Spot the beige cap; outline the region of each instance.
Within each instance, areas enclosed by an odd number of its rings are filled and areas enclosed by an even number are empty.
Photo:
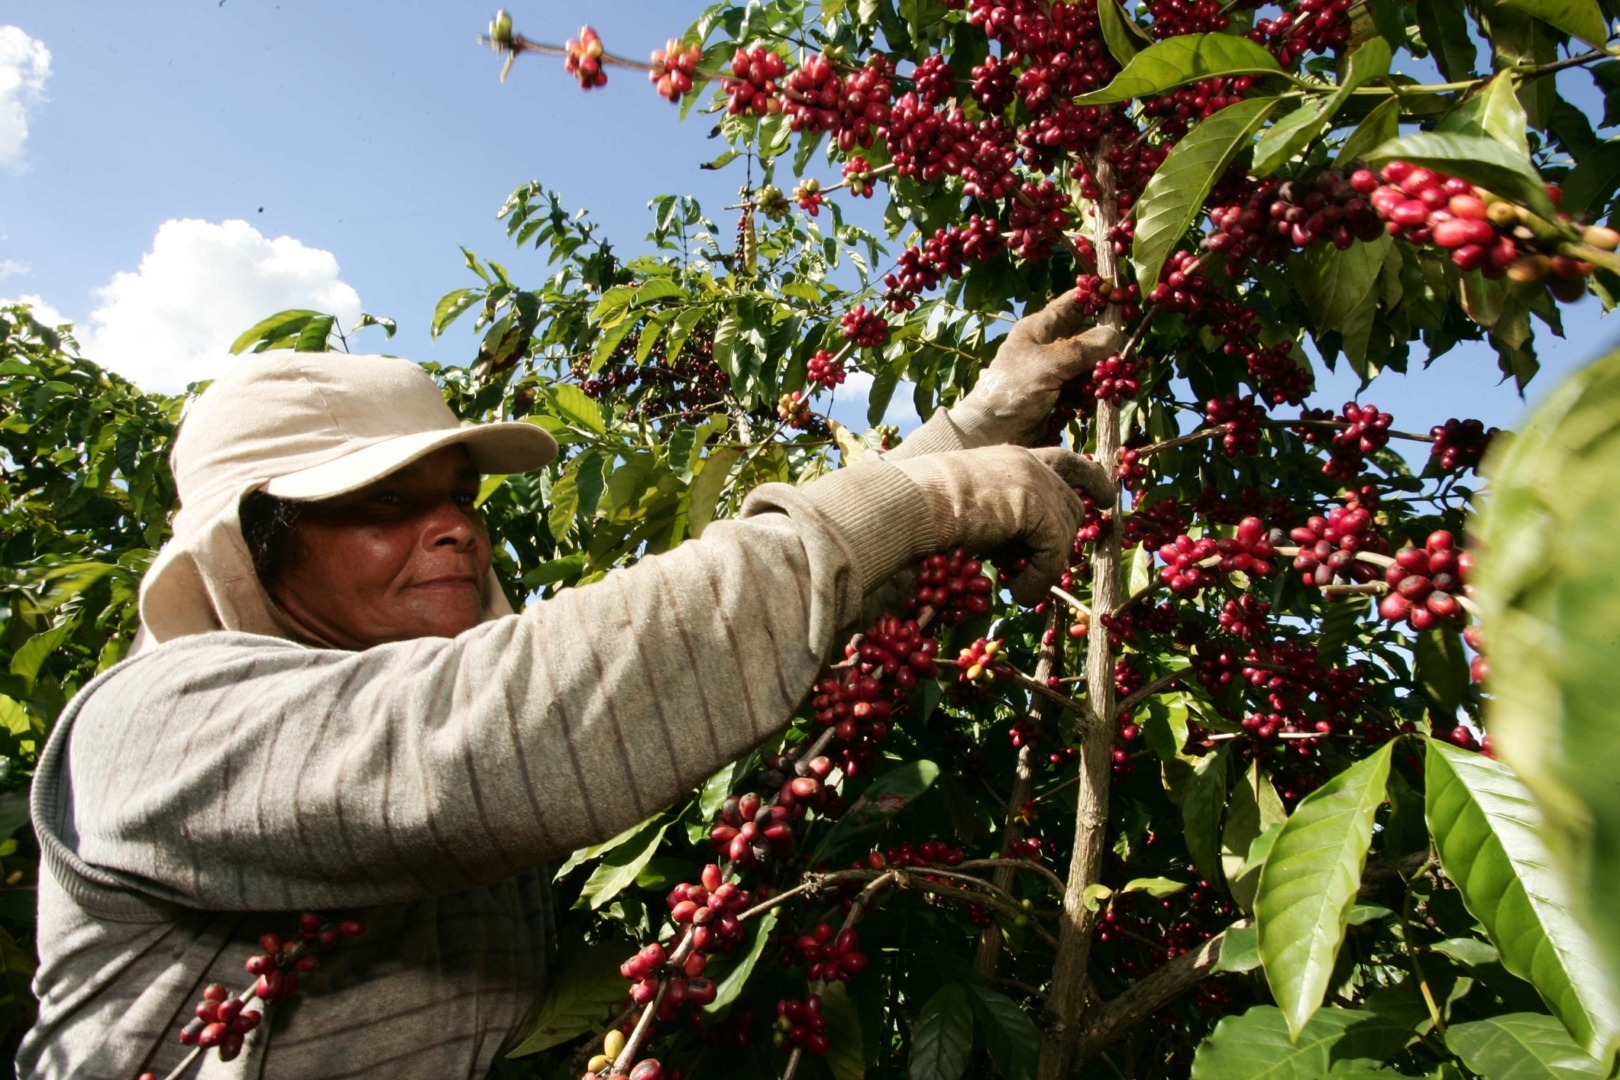
[[[182,423],[170,456],[180,501],[171,540],[162,548],[141,582],[140,613],[146,637],[155,642],[223,628],[286,637],[285,624],[257,580],[237,516],[241,500],[254,489],[292,500],[320,500],[356,490],[446,445],[463,444],[480,472],[505,474],[537,469],[556,457],[557,445],[547,432],[526,422],[461,426],[432,379],[416,364],[398,358],[330,353],[275,353],[243,359],[194,401]],[[512,612],[492,576],[486,618]]]

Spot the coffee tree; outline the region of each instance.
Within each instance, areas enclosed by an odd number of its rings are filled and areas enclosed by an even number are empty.
[[[849,466],[893,436],[846,431],[821,404],[851,370],[869,375],[871,424],[905,383],[923,416],[973,383],[1008,312],[1065,293],[1128,343],[1067,392],[1046,436],[1088,451],[1117,472],[1125,498],[1087,519],[1062,587],[1032,611],[1006,605],[996,583],[1017,552],[941,552],[829,666],[788,733],[675,807],[561,866],[578,940],[519,1055],[545,1075],[1069,1075],[1319,1076],[1357,1071],[1450,1076],[1608,1075],[1617,1029],[1612,985],[1548,860],[1531,796],[1481,736],[1489,651],[1477,621],[1465,520],[1493,431],[1463,417],[1395,418],[1369,400],[1312,410],[1313,367],[1345,363],[1376,387],[1466,341],[1486,341],[1519,387],[1536,374],[1534,322],[1560,333],[1559,306],[1592,293],[1612,305],[1620,234],[1605,227],[1620,175],[1590,104],[1614,84],[1606,5],[1583,2],[1435,3],[958,0],[719,4],[645,63],[615,56],[589,27],[560,47],[526,39],[500,14],[485,38],[506,59],[553,53],[586,91],[640,71],[686,116],[717,124],[743,188],[735,238],[682,197],[655,203],[654,253],[626,261],[538,185],[519,190],[505,210],[512,235],[560,267],[540,289],[516,287],[501,266],[468,256],[478,282],[443,299],[435,327],[471,311],[484,332],[479,366],[455,388],[476,406],[533,415],[568,447],[553,476],[490,496],[524,586],[562,588],[695,534],[752,484]]]
[[[775,0],[715,7],[645,63],[613,55],[590,28],[560,47],[526,39],[500,14],[486,36],[506,64],[554,53],[584,90],[616,93],[626,72],[728,141],[716,161],[742,184],[734,231],[682,195],[655,200],[649,249],[626,258],[558,193],[531,182],[501,209],[511,238],[553,268],[537,285],[470,251],[467,280],[432,313],[434,334],[470,320],[481,336],[471,365],[433,369],[458,412],[528,419],[553,433],[564,452],[546,472],[488,480],[481,497],[509,594],[538,599],[699,535],[755,485],[853,466],[897,441],[879,422],[902,385],[925,417],[973,384],[1013,312],[1065,295],[1128,342],[1067,392],[1044,437],[1092,453],[1119,477],[1119,504],[1091,508],[1061,587],[1033,610],[1012,606],[999,587],[1019,552],[939,552],[883,593],[781,736],[671,808],[558,866],[560,958],[533,1025],[500,1070],[510,1076],[1260,1076],[1609,1076],[1620,1022],[1600,905],[1614,814],[1580,748],[1613,744],[1604,698],[1614,531],[1603,523],[1613,362],[1560,396],[1504,458],[1503,495],[1477,552],[1466,527],[1492,431],[1465,417],[1400,417],[1364,399],[1332,412],[1307,407],[1317,367],[1346,363],[1383,399],[1408,366],[1482,340],[1520,388],[1535,376],[1537,331],[1559,333],[1559,304],[1620,291],[1610,216],[1620,178],[1606,133],[1616,79],[1607,0],[1306,0],[1284,7],[1214,0]],[[109,378],[20,310],[0,321],[0,436],[7,487],[7,787],[21,789],[39,737],[69,692],[127,648],[135,582],[173,495],[160,461],[180,405]],[[244,332],[237,350],[346,348],[332,317],[293,310]],[[870,385],[866,432],[830,418],[827,403],[854,372]],[[27,925],[3,909],[5,964],[26,970]],[[0,855],[19,888],[33,875],[22,837]],[[1540,757],[1541,712],[1556,697],[1564,707]],[[49,512],[61,497],[87,508],[69,520]],[[1584,541],[1564,558],[1560,530]]]

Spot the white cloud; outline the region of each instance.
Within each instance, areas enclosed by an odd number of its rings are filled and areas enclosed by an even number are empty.
[[[869,426],[866,420],[874,378],[871,374],[861,371],[850,371],[843,385],[836,388],[830,415],[855,431],[865,431]],[[908,381],[902,381],[897,385],[880,423],[898,427],[903,438],[922,423],[913,403],[914,385]]]
[[[0,299],[0,307],[16,304],[27,304],[31,309],[31,314],[36,321],[48,327],[54,328],[73,321],[38,295],[26,294],[18,297],[7,299]]]
[[[31,271],[29,266],[9,258],[0,258],[0,280],[13,276],[25,276]]]
[[[79,329],[83,354],[152,391],[175,392],[195,380],[215,377],[229,361],[228,347],[243,331],[267,316],[286,308],[307,308],[335,314],[346,327],[358,318],[361,308],[358,292],[340,279],[338,262],[331,252],[309,247],[289,236],[268,239],[243,220],[229,220],[220,224],[190,219],[164,221],[136,272],[120,272],[96,293],[102,302]]]
[[[44,86],[50,72],[51,55],[42,42],[32,38],[15,25],[0,25],[0,166],[19,171],[24,165],[23,145],[27,138],[29,114],[42,99]]]

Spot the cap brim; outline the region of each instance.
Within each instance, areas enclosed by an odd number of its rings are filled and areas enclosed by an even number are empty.
[[[338,496],[360,489],[445,446],[465,444],[475,467],[483,474],[512,474],[538,469],[555,458],[558,448],[551,435],[535,425],[524,423],[491,423],[474,426],[416,433],[376,443],[333,460],[272,479],[261,489],[274,497],[296,500],[316,500]]]

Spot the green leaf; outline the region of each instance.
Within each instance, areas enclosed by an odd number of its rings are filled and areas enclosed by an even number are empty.
[[[591,311],[588,318],[591,324],[602,327],[612,326],[626,315],[637,294],[637,286],[625,285],[608,289]]]
[[[1400,1051],[1412,1033],[1408,1028],[1372,1012],[1334,1008],[1320,1009],[1293,1038],[1281,1011],[1273,1006],[1255,1006],[1241,1015],[1225,1017],[1197,1050],[1190,1074],[1191,1080],[1318,1080],[1366,1072],[1385,1062]]]
[[[843,982],[833,982],[822,991],[822,1016],[826,1026],[825,1032],[829,1045],[828,1052],[823,1061],[836,1080],[864,1080],[867,1070],[863,1031],[855,1004],[851,999]]]
[[[547,525],[551,536],[560,542],[565,537],[572,526],[580,504],[578,479],[580,466],[586,458],[574,460],[552,487],[550,494],[551,508],[547,516]]]
[[[1552,870],[1543,835],[1544,820],[1523,783],[1503,763],[1429,739],[1425,774],[1427,818],[1443,870],[1457,886],[1468,909],[1500,951],[1503,967],[1530,982],[1580,1045],[1595,1056],[1608,1058],[1620,1029],[1620,1014],[1605,971],[1567,905],[1568,889]]]
[[[1029,1080],[1034,1077],[1040,1038],[1039,1033],[1025,1010],[1005,994],[979,982],[965,983],[970,995],[969,999],[983,1035],[987,1052],[998,1074],[1006,1080]]]
[[[961,983],[947,983],[924,1004],[913,1026],[911,1053],[908,1064],[908,1076],[913,1080],[956,1080],[965,1072],[972,1050],[973,1016],[967,993]]]
[[[40,670],[45,661],[63,645],[77,630],[79,623],[76,617],[31,637],[12,655],[9,667],[10,672],[22,679],[26,690],[32,692]]]
[[[1235,156],[1252,142],[1252,136],[1276,104],[1276,98],[1252,98],[1224,108],[1194,126],[1173,149],[1149,182],[1136,208],[1137,223],[1132,252],[1138,281],[1145,293],[1153,288],[1165,260],[1203,210],[1204,199]],[[1162,42],[1155,49],[1195,37],[1218,36],[1230,41],[1245,41],[1220,35],[1189,35]],[[1149,49],[1138,57],[1138,61],[1154,50]]]
[[[595,859],[636,837],[653,819],[637,823],[611,838],[596,845],[590,845],[576,850],[569,857],[553,874],[553,881],[559,881],[574,869],[588,861]]]
[[[1122,65],[1128,64],[1144,46],[1151,44],[1152,39],[1124,10],[1118,0],[1097,0],[1099,22],[1106,46],[1114,59]]]
[[[636,289],[634,296],[634,305],[643,306],[662,299],[686,299],[688,295],[685,289],[667,277],[653,277]]]
[[[1287,813],[1268,776],[1260,770],[1258,762],[1252,762],[1233,791],[1221,840],[1221,863],[1225,879],[1234,898],[1245,911],[1252,911],[1254,895],[1258,882],[1258,871],[1246,876],[1242,874],[1254,841],[1268,828],[1286,821]]]
[[[1227,746],[1223,743],[1217,750],[1199,760],[1185,789],[1182,806],[1184,838],[1195,867],[1206,880],[1217,883],[1220,879],[1220,852],[1221,818],[1226,799],[1227,773]]]
[[[1367,337],[1377,312],[1377,292],[1374,288],[1394,239],[1386,235],[1365,243],[1354,243],[1342,250],[1331,244],[1318,245],[1294,257],[1289,264],[1299,271],[1291,279],[1310,311],[1315,335],[1337,330],[1347,355],[1359,366],[1365,361]]]
[[[1361,159],[1371,150],[1396,136],[1399,130],[1400,102],[1398,98],[1392,97],[1379,104],[1367,114],[1346,139],[1335,156],[1335,165],[1344,168]]]
[[[1414,672],[1419,686],[1429,701],[1435,716],[1453,719],[1470,685],[1468,662],[1459,633],[1451,627],[1437,627],[1418,634],[1413,644]]]
[[[441,298],[435,307],[430,324],[430,336],[435,339],[453,322],[484,295],[484,291],[480,289],[465,288],[451,291]]]
[[[388,317],[375,316],[369,313],[362,312],[353,329],[358,330],[373,326],[380,326],[384,329],[385,340],[392,338],[397,330],[396,320]]]
[[[1435,943],[1430,947],[1433,951],[1467,966],[1474,967],[1500,962],[1500,952],[1493,945],[1475,938],[1468,937],[1446,939]]]
[[[1493,496],[1477,524],[1483,553],[1477,573],[1483,626],[1490,642],[1492,671],[1487,717],[1494,750],[1534,793],[1546,826],[1541,835],[1571,890],[1572,902],[1603,954],[1605,970],[1620,970],[1620,926],[1613,917],[1614,896],[1620,895],[1620,803],[1615,786],[1620,737],[1613,706],[1620,700],[1620,668],[1615,664],[1613,643],[1620,635],[1620,506],[1612,496],[1612,479],[1620,467],[1620,353],[1616,351],[1560,383],[1509,444],[1497,448],[1486,466]]]
[[[740,781],[751,774],[755,766],[752,756],[746,756],[716,771],[704,784],[699,793],[699,808],[701,816],[706,822],[716,818],[734,786]]]
[[[632,884],[655,853],[670,823],[666,822],[659,826],[655,820],[645,824],[636,835],[607,854],[582,887],[579,901],[588,903],[591,910],[597,910]]]
[[[691,536],[698,537],[713,519],[719,498],[728,480],[733,466],[743,453],[740,447],[727,447],[715,451],[706,458],[690,489],[690,502],[688,531]]]
[[[758,919],[757,923],[751,927],[752,935],[747,951],[737,956],[733,964],[716,984],[716,995],[715,1000],[704,1007],[704,1013],[716,1015],[731,1004],[741,994],[769,939],[779,914],[779,909],[771,909]]]
[[[16,736],[26,735],[35,728],[34,722],[23,704],[8,696],[0,693],[0,727]]]
[[[1326,119],[1329,102],[1325,97],[1307,101],[1265,129],[1256,142],[1252,174],[1258,177],[1269,176],[1295,156],[1319,134]]]
[[[558,382],[553,384],[548,390],[553,412],[571,424],[585,428],[598,434],[604,434],[606,429],[597,403],[575,384]]]
[[[1555,1018],[1535,1013],[1510,1013],[1479,1021],[1455,1024],[1445,1031],[1446,1044],[1470,1070],[1490,1080],[1597,1080],[1610,1075],[1605,1067],[1576,1046],[1563,1026]]]
[[[889,820],[931,787],[939,775],[939,766],[930,760],[917,760],[900,764],[878,777],[834,824],[811,857],[810,863],[839,862],[833,855],[845,847],[861,843],[885,827]]]
[[[336,322],[335,317],[330,315],[321,315],[309,320],[300,331],[291,346],[296,352],[324,352],[328,350],[331,336]],[[274,347],[273,343],[265,341],[266,348]]]
[[[1253,970],[1262,966],[1258,951],[1258,937],[1256,929],[1251,922],[1231,926],[1224,932],[1215,970],[1221,972],[1241,973]]]
[[[1267,176],[1305,149],[1321,131],[1325,123],[1335,116],[1355,91],[1370,82],[1388,76],[1392,57],[1390,46],[1383,38],[1374,36],[1363,43],[1350,55],[1344,79],[1332,93],[1307,102],[1286,117],[1276,122],[1262,134],[1256,146],[1253,173],[1258,176]]]
[[[1423,40],[1442,75],[1448,80],[1461,81],[1473,75],[1477,51],[1473,42],[1463,0],[1424,0],[1411,6]]]
[[[1608,35],[1608,25],[1596,0],[1503,0],[1507,5],[1545,22],[1572,36],[1580,38],[1596,48],[1604,48]]]
[[[307,327],[311,320],[323,317],[321,312],[305,309],[287,309],[270,316],[251,327],[234,340],[228,350],[235,356],[254,346],[258,346],[254,351],[263,351],[273,343],[278,343],[295,337]]]
[[[1299,1036],[1323,1001],[1361,879],[1377,809],[1383,800],[1393,743],[1387,743],[1373,755],[1338,774],[1302,800],[1279,831],[1261,873],[1254,903],[1260,951],[1268,983],[1294,1034]]]
[[[1145,738],[1156,755],[1164,762],[1177,762],[1189,736],[1189,712],[1184,700],[1178,695],[1166,703],[1158,697],[1148,702],[1149,712],[1143,724]]]
[[[1525,111],[1517,95],[1514,77],[1510,72],[1491,78],[1485,90],[1468,98],[1445,117],[1437,127],[1438,131],[1466,135],[1484,135],[1496,140],[1516,153],[1528,156],[1529,146],[1526,135],[1528,123]]]
[[[606,942],[589,946],[562,967],[553,979],[527,1036],[508,1056],[521,1057],[551,1048],[598,1029],[612,1019],[616,1006],[625,998],[625,982],[618,969],[626,954],[626,945],[618,942]]]
[[[1181,85],[1214,77],[1248,74],[1284,74],[1275,57],[1263,47],[1240,36],[1217,33],[1178,35],[1150,46],[1135,55],[1106,87],[1073,99],[1076,105],[1105,104],[1154,95]]]
[[[1544,182],[1528,158],[1490,137],[1461,135],[1439,132],[1420,132],[1395,138],[1368,152],[1368,161],[1375,164],[1400,159],[1466,180],[1527,208],[1548,221],[1556,220],[1557,209],[1546,192]]]
[[[29,793],[24,789],[0,794],[0,840],[8,840],[19,830],[29,825],[30,817]]]
[[[1119,893],[1144,892],[1151,896],[1158,898],[1177,894],[1187,888],[1187,883],[1160,877],[1133,878],[1119,889]]]

